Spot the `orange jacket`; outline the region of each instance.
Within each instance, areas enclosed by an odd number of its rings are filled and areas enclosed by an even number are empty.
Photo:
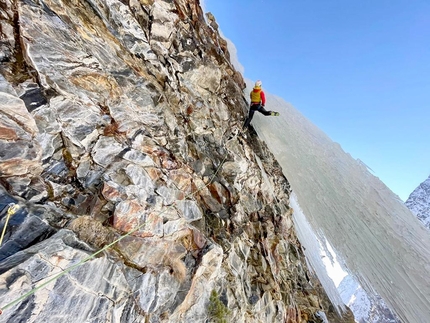
[[[265,95],[263,91],[262,92],[261,87],[254,87],[250,94],[251,102],[251,104],[260,103],[263,105],[265,105]]]

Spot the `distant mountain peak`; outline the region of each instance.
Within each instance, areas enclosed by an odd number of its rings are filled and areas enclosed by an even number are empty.
[[[410,195],[408,199],[406,200],[405,204],[424,224],[430,230],[430,175],[426,180],[419,185]]]

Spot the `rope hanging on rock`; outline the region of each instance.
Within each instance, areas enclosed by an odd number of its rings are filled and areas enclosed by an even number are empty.
[[[3,241],[6,230],[10,217],[16,213],[19,209],[20,207],[19,205],[14,203],[10,203],[7,212],[7,216],[5,222],[0,239],[0,246],[1,246]]]
[[[37,291],[45,287],[50,283],[54,281],[76,268],[82,265],[102,252],[106,250],[128,236],[144,227],[147,223],[145,222],[127,233],[121,236],[117,239],[96,252],[88,256],[78,263],[64,270],[55,276],[39,286],[33,289],[16,299],[10,302],[1,308],[0,309],[0,316],[3,312],[3,311],[9,308],[33,294]],[[227,158],[228,154],[226,154],[224,158],[207,184],[199,188],[195,191],[185,196],[185,199],[191,197],[201,190],[210,185],[221,168],[223,164]],[[9,207],[8,212],[8,218],[10,217],[9,213],[14,214],[18,209],[20,205],[14,204],[14,206]],[[157,215],[161,215],[166,212],[176,204],[176,202],[169,206],[163,211]],[[3,233],[2,236],[3,239]]]

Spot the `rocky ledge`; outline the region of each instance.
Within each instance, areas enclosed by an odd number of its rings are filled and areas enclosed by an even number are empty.
[[[354,322],[349,315],[339,316],[308,267],[294,229],[289,202],[290,187],[274,157],[253,132],[244,137],[240,131],[247,107],[242,76],[231,65],[226,43],[219,35],[214,17],[203,13],[197,0],[24,0],[2,0],[0,4],[1,60],[0,91],[0,194],[1,226],[6,232],[0,248],[0,305],[2,322],[327,322]]]

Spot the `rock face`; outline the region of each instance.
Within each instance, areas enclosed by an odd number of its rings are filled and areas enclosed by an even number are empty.
[[[198,0],[84,0],[7,0],[0,2],[1,62],[0,89],[0,194],[1,226],[7,230],[0,250],[0,305],[2,322],[285,322],[291,323],[318,322],[353,322],[348,312],[341,319],[308,268],[293,227],[289,202],[289,185],[272,155],[253,133],[247,139],[239,132],[246,110],[243,79],[230,63],[226,42],[219,37],[214,16],[209,16],[207,25]]]
[[[430,176],[426,180],[417,187],[410,195],[406,201],[405,204],[418,218],[426,227],[426,228],[430,229]]]

